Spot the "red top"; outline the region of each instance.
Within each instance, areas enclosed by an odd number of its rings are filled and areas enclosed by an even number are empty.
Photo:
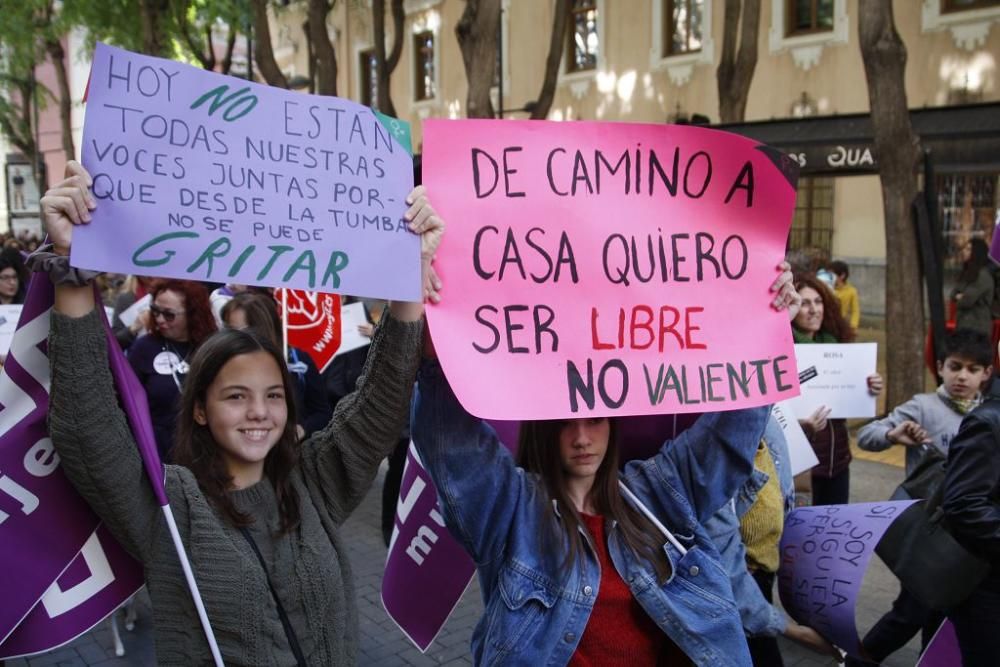
[[[570,667],[585,667],[594,666],[609,667],[624,666],[690,665],[688,658],[651,619],[636,600],[625,582],[615,568],[608,551],[604,527],[604,518],[581,513],[581,517],[592,536],[602,573],[597,597],[590,618],[576,650],[569,663]]]

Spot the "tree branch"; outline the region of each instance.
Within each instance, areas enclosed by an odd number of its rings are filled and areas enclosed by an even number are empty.
[[[554,99],[555,90],[559,69],[565,48],[565,43],[569,12],[569,0],[556,0],[554,7],[554,16],[543,82],[535,107],[531,114],[531,119],[543,119],[547,117]]]
[[[288,81],[278,66],[274,57],[268,19],[267,0],[251,0],[252,8],[254,35],[254,59],[263,78],[270,86],[288,89]]]

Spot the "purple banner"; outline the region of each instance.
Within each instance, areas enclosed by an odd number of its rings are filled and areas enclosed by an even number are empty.
[[[470,557],[445,528],[433,482],[421,464],[411,443],[402,481],[395,526],[382,583],[382,601],[389,615],[421,651],[425,651],[440,631],[474,575],[475,567]],[[617,419],[621,461],[649,458],[657,453],[665,440],[674,438],[697,420],[698,414],[679,415],[650,415]],[[489,420],[500,440],[512,453],[516,452],[520,421]]]
[[[71,641],[87,631],[111,613],[138,591],[144,583],[142,570],[109,533],[102,524],[86,542],[80,553],[45,593],[39,602],[0,647],[0,659],[9,659],[51,650]]]
[[[386,611],[411,641],[422,651],[426,651],[459,601],[475,572],[475,565],[463,548],[448,532],[438,502],[437,493],[429,475],[420,463],[411,442],[401,484],[395,524],[383,578],[381,595]]]
[[[408,301],[420,301],[420,243],[402,218],[413,182],[408,125],[343,98],[305,95],[99,44],[93,58],[81,159],[93,178],[92,192],[98,203],[93,223],[76,230],[72,254],[74,267],[217,282],[276,286]]]
[[[0,588],[5,594],[0,610],[0,658],[48,650],[74,638],[94,625],[142,586],[142,567],[113,542],[103,529],[94,537],[100,522],[63,474],[45,425],[50,379],[47,340],[54,293],[49,279],[37,274],[30,281],[27,296],[5,365],[0,373],[0,523]],[[130,422],[149,421],[143,393],[133,394],[128,384],[132,372],[113,337],[109,336],[109,351],[113,370]]]
[[[778,574],[780,599],[788,614],[801,624],[812,627],[829,641],[851,655],[860,658],[860,644],[855,619],[855,610],[864,575],[876,546],[893,521],[914,501],[900,501],[796,508],[787,517],[781,541],[781,562]]]
[[[953,625],[947,618],[942,624],[921,656],[916,667],[954,667],[963,665],[957,638]]]

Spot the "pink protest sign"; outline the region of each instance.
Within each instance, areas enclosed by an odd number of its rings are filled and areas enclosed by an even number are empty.
[[[424,179],[436,208],[450,226],[435,263],[446,289],[442,303],[428,309],[428,319],[443,369],[463,406],[474,415],[495,419],[539,419],[571,416],[699,412],[769,404],[798,394],[795,360],[787,315],[770,309],[770,288],[783,255],[795,199],[796,165],[784,155],[746,138],[698,127],[642,124],[430,120],[425,125]]]
[[[74,234],[72,264],[85,268],[217,282],[277,286],[412,301],[420,300],[419,239],[408,230],[402,217],[413,178],[408,125],[348,100],[326,96],[309,96],[211,72],[180,63],[141,55],[99,44],[94,54],[81,159],[93,177],[94,221]]]

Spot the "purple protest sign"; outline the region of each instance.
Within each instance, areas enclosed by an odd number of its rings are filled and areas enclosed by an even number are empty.
[[[778,574],[780,599],[785,609],[797,622],[812,627],[829,641],[853,656],[860,658],[860,644],[855,621],[855,609],[865,572],[878,543],[891,524],[913,501],[900,501],[796,508],[787,517],[780,545],[781,562]]]
[[[94,179],[92,190],[98,204],[93,223],[76,230],[71,263],[85,268],[217,282],[277,286],[409,301],[420,301],[420,243],[402,219],[413,178],[408,125],[345,99],[305,95],[207,71],[180,63],[136,54],[99,44],[94,54],[81,158]]]
[[[426,651],[459,601],[475,572],[474,563],[458,542],[445,530],[434,485],[411,444],[402,481],[395,526],[382,582],[382,600],[388,614],[421,651]],[[698,414],[652,415],[620,418],[618,435],[622,462],[654,456],[665,440],[673,438],[694,423]],[[500,440],[512,453],[516,452],[520,421],[487,420]]]
[[[957,637],[952,623],[946,619],[939,628],[918,661],[916,667],[953,667],[963,665]]]
[[[422,651],[426,651],[459,601],[475,572],[475,565],[463,548],[448,532],[438,504],[437,493],[429,475],[420,463],[412,443],[408,452],[401,485],[395,525],[383,578],[381,596],[386,611],[410,640]]]
[[[102,524],[85,543],[80,553],[46,592],[39,602],[0,646],[0,659],[11,659],[54,649],[85,633],[132,596],[144,583],[142,570],[117,542]]]

